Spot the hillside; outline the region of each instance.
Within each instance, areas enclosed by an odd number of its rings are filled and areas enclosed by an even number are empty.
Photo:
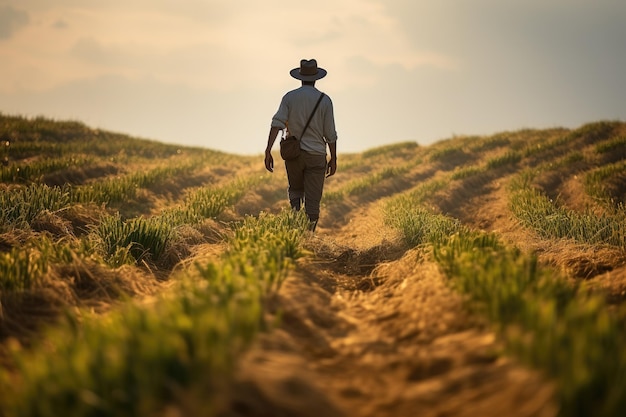
[[[127,416],[150,415],[177,416],[443,416],[615,416],[626,406],[626,232],[626,123],[601,121],[573,129],[523,130],[482,137],[456,137],[425,147],[411,141],[372,149],[360,154],[339,154],[338,173],[326,182],[320,222],[314,235],[306,231],[304,216],[286,210],[286,177],[279,166],[272,175],[264,170],[262,157],[244,157],[198,148],[181,147],[90,128],[80,123],[0,116],[2,155],[0,198],[0,416]]]

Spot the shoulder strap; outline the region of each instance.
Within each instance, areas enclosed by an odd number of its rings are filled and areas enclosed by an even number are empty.
[[[304,136],[304,133],[308,127],[316,110],[318,107],[325,94],[322,92],[306,124],[302,132],[301,137]]]

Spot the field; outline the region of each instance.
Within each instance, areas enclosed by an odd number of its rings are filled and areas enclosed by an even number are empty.
[[[602,120],[573,129],[521,130],[480,137],[454,137],[425,147],[408,141],[353,154],[339,154],[337,174],[326,181],[320,221],[315,234],[308,232],[305,216],[287,209],[285,175],[279,163],[273,175],[264,170],[260,144],[258,157],[243,157],[200,148],[182,147],[90,128],[80,123],[0,115],[0,208],[0,416],[305,416],[618,416],[626,407],[626,123]]]

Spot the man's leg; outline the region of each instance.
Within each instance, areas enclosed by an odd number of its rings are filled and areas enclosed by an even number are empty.
[[[316,155],[303,152],[305,164],[304,173],[304,190],[305,210],[311,224],[311,230],[314,230],[320,215],[320,206],[323,190],[327,163],[325,155]]]
[[[300,198],[292,198],[294,199],[290,199],[290,204],[291,208],[295,211],[300,211],[302,199]]]
[[[285,166],[289,184],[288,191],[288,196],[290,203],[292,209],[299,211],[301,207],[301,202],[305,195],[304,190],[304,166],[302,156],[292,160],[285,161]]]

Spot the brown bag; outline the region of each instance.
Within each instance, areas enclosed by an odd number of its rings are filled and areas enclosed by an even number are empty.
[[[281,139],[280,144],[280,152],[282,159],[287,160],[297,159],[300,154],[300,140],[295,136],[291,135]],[[321,101],[324,96],[322,92],[302,132],[303,136],[308,127],[315,112]]]
[[[292,135],[286,138],[281,139],[280,144],[280,153],[283,160],[289,160],[296,159],[300,154],[300,142],[297,137]]]

